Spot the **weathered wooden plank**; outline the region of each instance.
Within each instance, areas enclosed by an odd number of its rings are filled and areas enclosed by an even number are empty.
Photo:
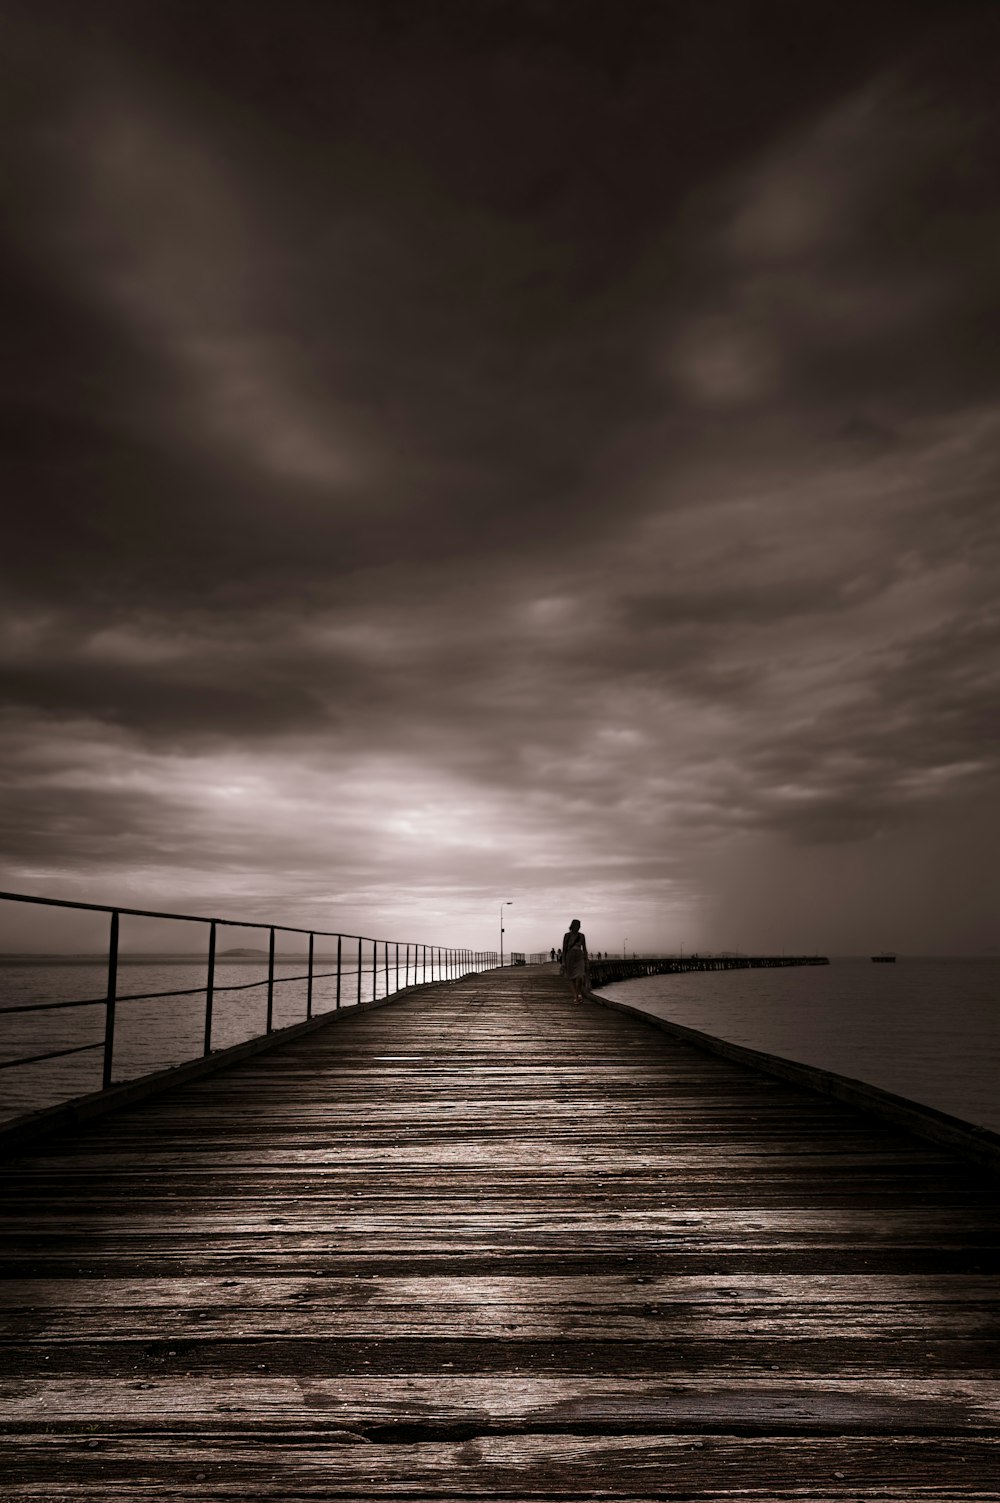
[[[544,1308],[503,1307],[500,1311],[472,1311],[457,1307],[407,1311],[387,1307],[376,1311],[310,1306],[306,1315],[310,1338],[364,1339],[376,1322],[381,1339],[427,1339],[482,1340],[499,1337],[540,1341],[655,1341],[665,1336],[705,1341],[768,1338],[888,1339],[913,1334],[930,1343],[938,1339],[988,1340],[997,1338],[996,1310],[958,1307],[905,1307],[870,1304],[853,1308],[825,1308],[819,1313],[800,1314],[788,1308],[764,1315],[720,1315],[708,1308],[667,1308],[646,1315],[577,1311],[554,1313]],[[196,1327],[222,1339],[248,1341],[295,1335],[304,1329],[301,1309],[262,1308],[251,1312],[235,1309],[125,1308],[104,1310],[38,1310],[3,1319],[0,1340],[41,1339],[56,1342],[112,1340],[167,1341]]]
[[[209,1433],[200,1437],[148,1434],[133,1437],[100,1428],[75,1441],[48,1435],[10,1435],[5,1459],[11,1498],[39,1496],[37,1484],[62,1485],[65,1496],[137,1496],[155,1484],[162,1498],[205,1483],[200,1495],[272,1497],[429,1496],[600,1497],[678,1496],[857,1497],[880,1492],[892,1498],[993,1498],[1000,1460],[1000,1443],[979,1437],[710,1437],[699,1434],[599,1436],[568,1434],[473,1436],[464,1441],[390,1444],[367,1441],[331,1426],[279,1441],[262,1428],[257,1435]],[[76,1478],[75,1492],[65,1487],[67,1474]]]
[[[376,1321],[381,1337],[475,1339],[496,1336],[542,1340],[656,1340],[663,1334],[708,1340],[830,1336],[886,1339],[916,1331],[929,1341],[937,1337],[979,1339],[1000,1335],[993,1281],[952,1279],[945,1290],[940,1280],[896,1281],[891,1294],[880,1295],[881,1280],[825,1280],[819,1292],[805,1279],[745,1281],[743,1288],[720,1287],[718,1281],[661,1279],[624,1286],[620,1281],[483,1279],[315,1280],[218,1280],[12,1281],[5,1289],[0,1339],[15,1340],[29,1334],[51,1341],[165,1339],[196,1324],[227,1340],[294,1335],[307,1311],[310,1336],[364,1337]]]
[[[158,1237],[284,1235],[293,1231],[305,1238],[320,1232],[326,1238],[392,1238],[401,1249],[419,1244],[505,1242],[512,1236],[604,1239],[610,1234],[626,1232],[647,1238],[782,1240],[815,1240],[834,1245],[843,1240],[863,1238],[871,1244],[891,1240],[901,1245],[935,1243],[954,1237],[994,1246],[1000,1245],[1000,1211],[989,1206],[921,1207],[913,1205],[826,1209],[748,1207],[678,1211],[667,1205],[617,1209],[588,1205],[568,1196],[538,1197],[537,1209],[504,1210],[502,1220],[492,1206],[470,1211],[470,1199],[452,1201],[444,1194],[399,1204],[399,1213],[371,1211],[367,1206],[303,1207],[291,1195],[278,1216],[268,1206],[215,1209],[212,1204],[177,1207],[140,1206],[129,1221],[83,1204],[75,1214],[63,1212],[46,1217],[44,1229],[50,1235],[96,1236],[105,1243]],[[11,1239],[38,1232],[38,1216],[17,1209],[6,1218]]]
[[[688,1382],[696,1374],[742,1381],[779,1374],[790,1384],[812,1376],[829,1376],[843,1382],[880,1376],[891,1380],[939,1376],[955,1382],[989,1380],[996,1377],[996,1342],[937,1338],[931,1347],[923,1337],[859,1340],[852,1338],[691,1341],[666,1335],[654,1342],[589,1341],[473,1340],[393,1340],[377,1335],[359,1340],[311,1336],[305,1327],[290,1337],[226,1341],[203,1331],[177,1332],[163,1341],[61,1342],[30,1340],[5,1346],[4,1370],[10,1380],[53,1372],[86,1375],[99,1382],[116,1377],[151,1381],[171,1372],[223,1379],[242,1373],[285,1373],[303,1380],[308,1376],[410,1376],[417,1374],[485,1376],[564,1376],[584,1374]]]
[[[220,1238],[186,1241],[175,1246],[169,1240],[108,1249],[95,1242],[83,1245],[71,1238],[27,1240],[0,1262],[0,1277],[92,1277],[110,1280],[121,1277],[270,1277],[440,1275],[547,1274],[555,1264],[568,1275],[613,1271],[623,1262],[652,1274],[731,1276],[743,1274],[898,1273],[902,1264],[915,1274],[976,1274],[992,1271],[996,1263],[996,1250],[959,1246],[902,1247],[887,1243],[878,1247],[846,1243],[836,1247],[751,1244],[724,1249],[694,1246],[647,1250],[541,1248],[433,1249],[398,1253],[373,1247],[344,1249],[298,1244],[298,1240],[240,1239],[237,1248]]]
[[[1000,1432],[1000,1379],[973,1381],[903,1379],[743,1378],[739,1384],[705,1375],[689,1380],[509,1376],[450,1378],[446,1376],[299,1378],[252,1375],[213,1379],[168,1375],[149,1380],[29,1379],[2,1383],[3,1429],[61,1425],[102,1424],[126,1431],[167,1425],[186,1428],[310,1426],[318,1419],[374,1438],[405,1428],[412,1436],[444,1438],[474,1427],[479,1434],[506,1431],[559,1432],[700,1429],[744,1433],[903,1433]]]
[[[415,1203],[425,1204],[431,1192],[446,1197],[449,1208],[472,1209],[486,1198],[492,1204],[516,1210],[527,1202],[582,1205],[614,1209],[657,1209],[667,1200],[674,1209],[726,1209],[792,1210],[802,1203],[801,1175],[774,1175],[762,1186],[737,1175],[721,1177],[718,1170],[699,1179],[652,1175],[648,1181],[597,1181],[567,1172],[503,1177],[462,1175],[446,1170],[413,1177],[388,1172],[378,1185],[362,1172],[348,1177],[307,1174],[275,1176],[192,1177],[187,1183],[173,1175],[162,1187],[126,1178],[95,1181],[86,1202],[89,1216],[113,1215],[120,1195],[126,1195],[137,1210],[168,1213],[190,1204],[245,1206],[251,1198],[256,1206],[284,1208],[293,1187],[317,1210],[343,1210],[362,1205],[380,1209],[402,1210]],[[813,1202],[828,1208],[882,1206],[889,1192],[904,1200],[905,1179],[888,1173],[877,1178],[827,1175]],[[62,1185],[47,1196],[44,1185],[35,1185],[35,1193],[20,1198],[19,1215],[22,1222],[54,1218],[61,1212],[75,1215],[88,1184],[84,1178],[77,1186]],[[969,1207],[969,1198],[960,1185],[929,1178],[915,1189],[923,1207]]]
[[[289,1301],[308,1300],[311,1309],[466,1308],[621,1309],[624,1313],[653,1304],[665,1307],[707,1306],[719,1314],[727,1309],[850,1308],[910,1306],[923,1312],[926,1307],[996,1306],[997,1279],[971,1275],[733,1275],[723,1279],[701,1275],[638,1275],[570,1277],[553,1274],[547,1277],[465,1274],[448,1277],[374,1277],[323,1275],[309,1278],[223,1279],[216,1277],[86,1279],[8,1279],[0,1283],[0,1310],[53,1309],[175,1308],[278,1307]]]
[[[580,1142],[549,1153],[542,1164],[522,1146],[498,1167],[495,1149],[477,1141],[439,1140],[433,1150],[433,1171],[427,1167],[428,1149],[422,1141],[385,1145],[380,1158],[387,1171],[435,1180],[438,1173],[490,1174],[502,1178],[529,1172],[550,1175],[603,1173],[617,1178],[654,1176],[681,1180],[687,1175],[701,1182],[716,1175],[723,1164],[731,1176],[753,1182],[763,1171],[800,1180],[803,1172],[881,1179],[890,1176],[904,1181],[933,1171],[953,1181],[955,1166],[942,1155],[906,1151],[882,1152],[862,1138],[853,1152],[846,1151],[843,1134],[829,1151],[783,1144],[764,1154],[756,1142],[711,1144],[687,1149],[670,1138],[670,1153],[621,1149],[611,1166],[599,1149]],[[198,1136],[184,1148],[174,1132],[164,1146],[132,1150],[117,1144],[113,1159],[84,1139],[75,1151],[49,1155],[6,1167],[6,1183],[70,1188],[84,1186],[89,1175],[96,1183],[119,1183],[156,1174],[158,1182],[196,1185],[203,1176],[223,1182],[242,1173],[267,1184],[273,1176],[284,1182],[292,1174],[350,1179],[370,1173],[371,1145],[348,1142],[343,1135],[315,1147],[297,1139],[276,1146],[221,1128],[211,1143]]]

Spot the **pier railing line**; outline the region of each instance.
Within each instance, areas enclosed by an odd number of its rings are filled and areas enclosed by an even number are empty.
[[[593,958],[589,961],[590,983],[594,988],[622,981],[644,977],[695,971],[732,970],[750,968],[775,968],[795,966],[829,964],[828,957],[819,955],[752,956],[748,955],[702,955],[696,953],[684,956],[652,957],[648,956]]]
[[[395,980],[394,991],[416,984],[457,977],[498,966],[498,952],[385,939],[253,920],[223,918],[55,899],[13,892],[0,892],[0,901],[108,914],[107,981],[105,995],[77,1000],[33,1002],[2,1008],[0,1016],[104,1006],[105,1012],[103,1037],[93,1042],[0,1061],[0,1070],[12,1069],[72,1055],[103,1050],[102,1091],[112,1086],[117,1004],[205,994],[202,1058],[212,1053],[214,992],[267,989],[265,1037],[273,1032],[275,987],[295,981],[306,981],[306,1021],[313,1019],[314,982],[336,977],[334,1012],[350,1002],[345,980],[355,977],[353,1003],[362,1004],[362,978],[371,975],[373,1001],[378,998],[380,980],[383,998],[390,996],[390,977]],[[118,988],[120,918],[133,917],[208,925],[205,986],[153,992],[121,993]],[[216,988],[217,930],[224,928],[265,930],[269,935],[267,975],[259,980]],[[275,975],[276,936],[284,934],[308,936],[307,970],[300,975]],[[316,940],[336,941],[336,968],[316,970]],[[39,957],[40,965],[49,957]]]

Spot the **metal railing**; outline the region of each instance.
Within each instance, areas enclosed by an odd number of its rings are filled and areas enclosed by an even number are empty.
[[[371,980],[372,1001],[414,985],[459,977],[498,965],[496,952],[390,940],[285,925],[61,900],[0,891],[0,901],[109,915],[105,994],[101,996],[69,1000],[37,1001],[0,1007],[0,1018],[12,1015],[104,1006],[103,1037],[93,1041],[0,1060],[0,1070],[10,1070],[68,1056],[103,1050],[102,1091],[112,1086],[115,1051],[116,1009],[121,1002],[148,1002],[205,994],[202,1057],[212,1054],[215,992],[266,990],[266,1022],[263,1037],[274,1032],[275,988],[291,982],[306,982],[305,1020],[314,1017],[314,991],[317,981],[335,979],[334,1006],[323,1011],[337,1011],[343,1006],[363,1003],[363,981]],[[209,927],[205,985],[158,991],[120,993],[119,964],[122,959],[119,948],[121,917],[193,923]],[[217,933],[224,928],[262,930],[268,932],[267,975],[258,980],[217,986]],[[298,975],[276,975],[276,938],[279,934],[308,937],[306,970]],[[327,970],[317,969],[316,940],[336,941],[336,965]],[[38,963],[43,966],[50,957],[38,956]],[[193,964],[197,957],[183,956]]]

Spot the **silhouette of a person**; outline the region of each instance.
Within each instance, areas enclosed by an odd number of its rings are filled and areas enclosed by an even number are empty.
[[[587,979],[588,959],[585,935],[581,932],[579,919],[573,919],[564,937],[562,949],[564,974],[573,982],[575,1002],[582,1003],[584,986]]]

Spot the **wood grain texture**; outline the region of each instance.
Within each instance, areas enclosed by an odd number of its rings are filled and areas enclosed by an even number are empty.
[[[62,1136],[52,1136],[4,1167],[5,1234],[0,1291],[2,1500],[425,1498],[798,1499],[1000,1500],[1000,1308],[996,1297],[1000,1222],[995,1180],[939,1149],[838,1103],[683,1044],[609,1009],[575,1006],[550,968],[523,968],[420,990]]]

